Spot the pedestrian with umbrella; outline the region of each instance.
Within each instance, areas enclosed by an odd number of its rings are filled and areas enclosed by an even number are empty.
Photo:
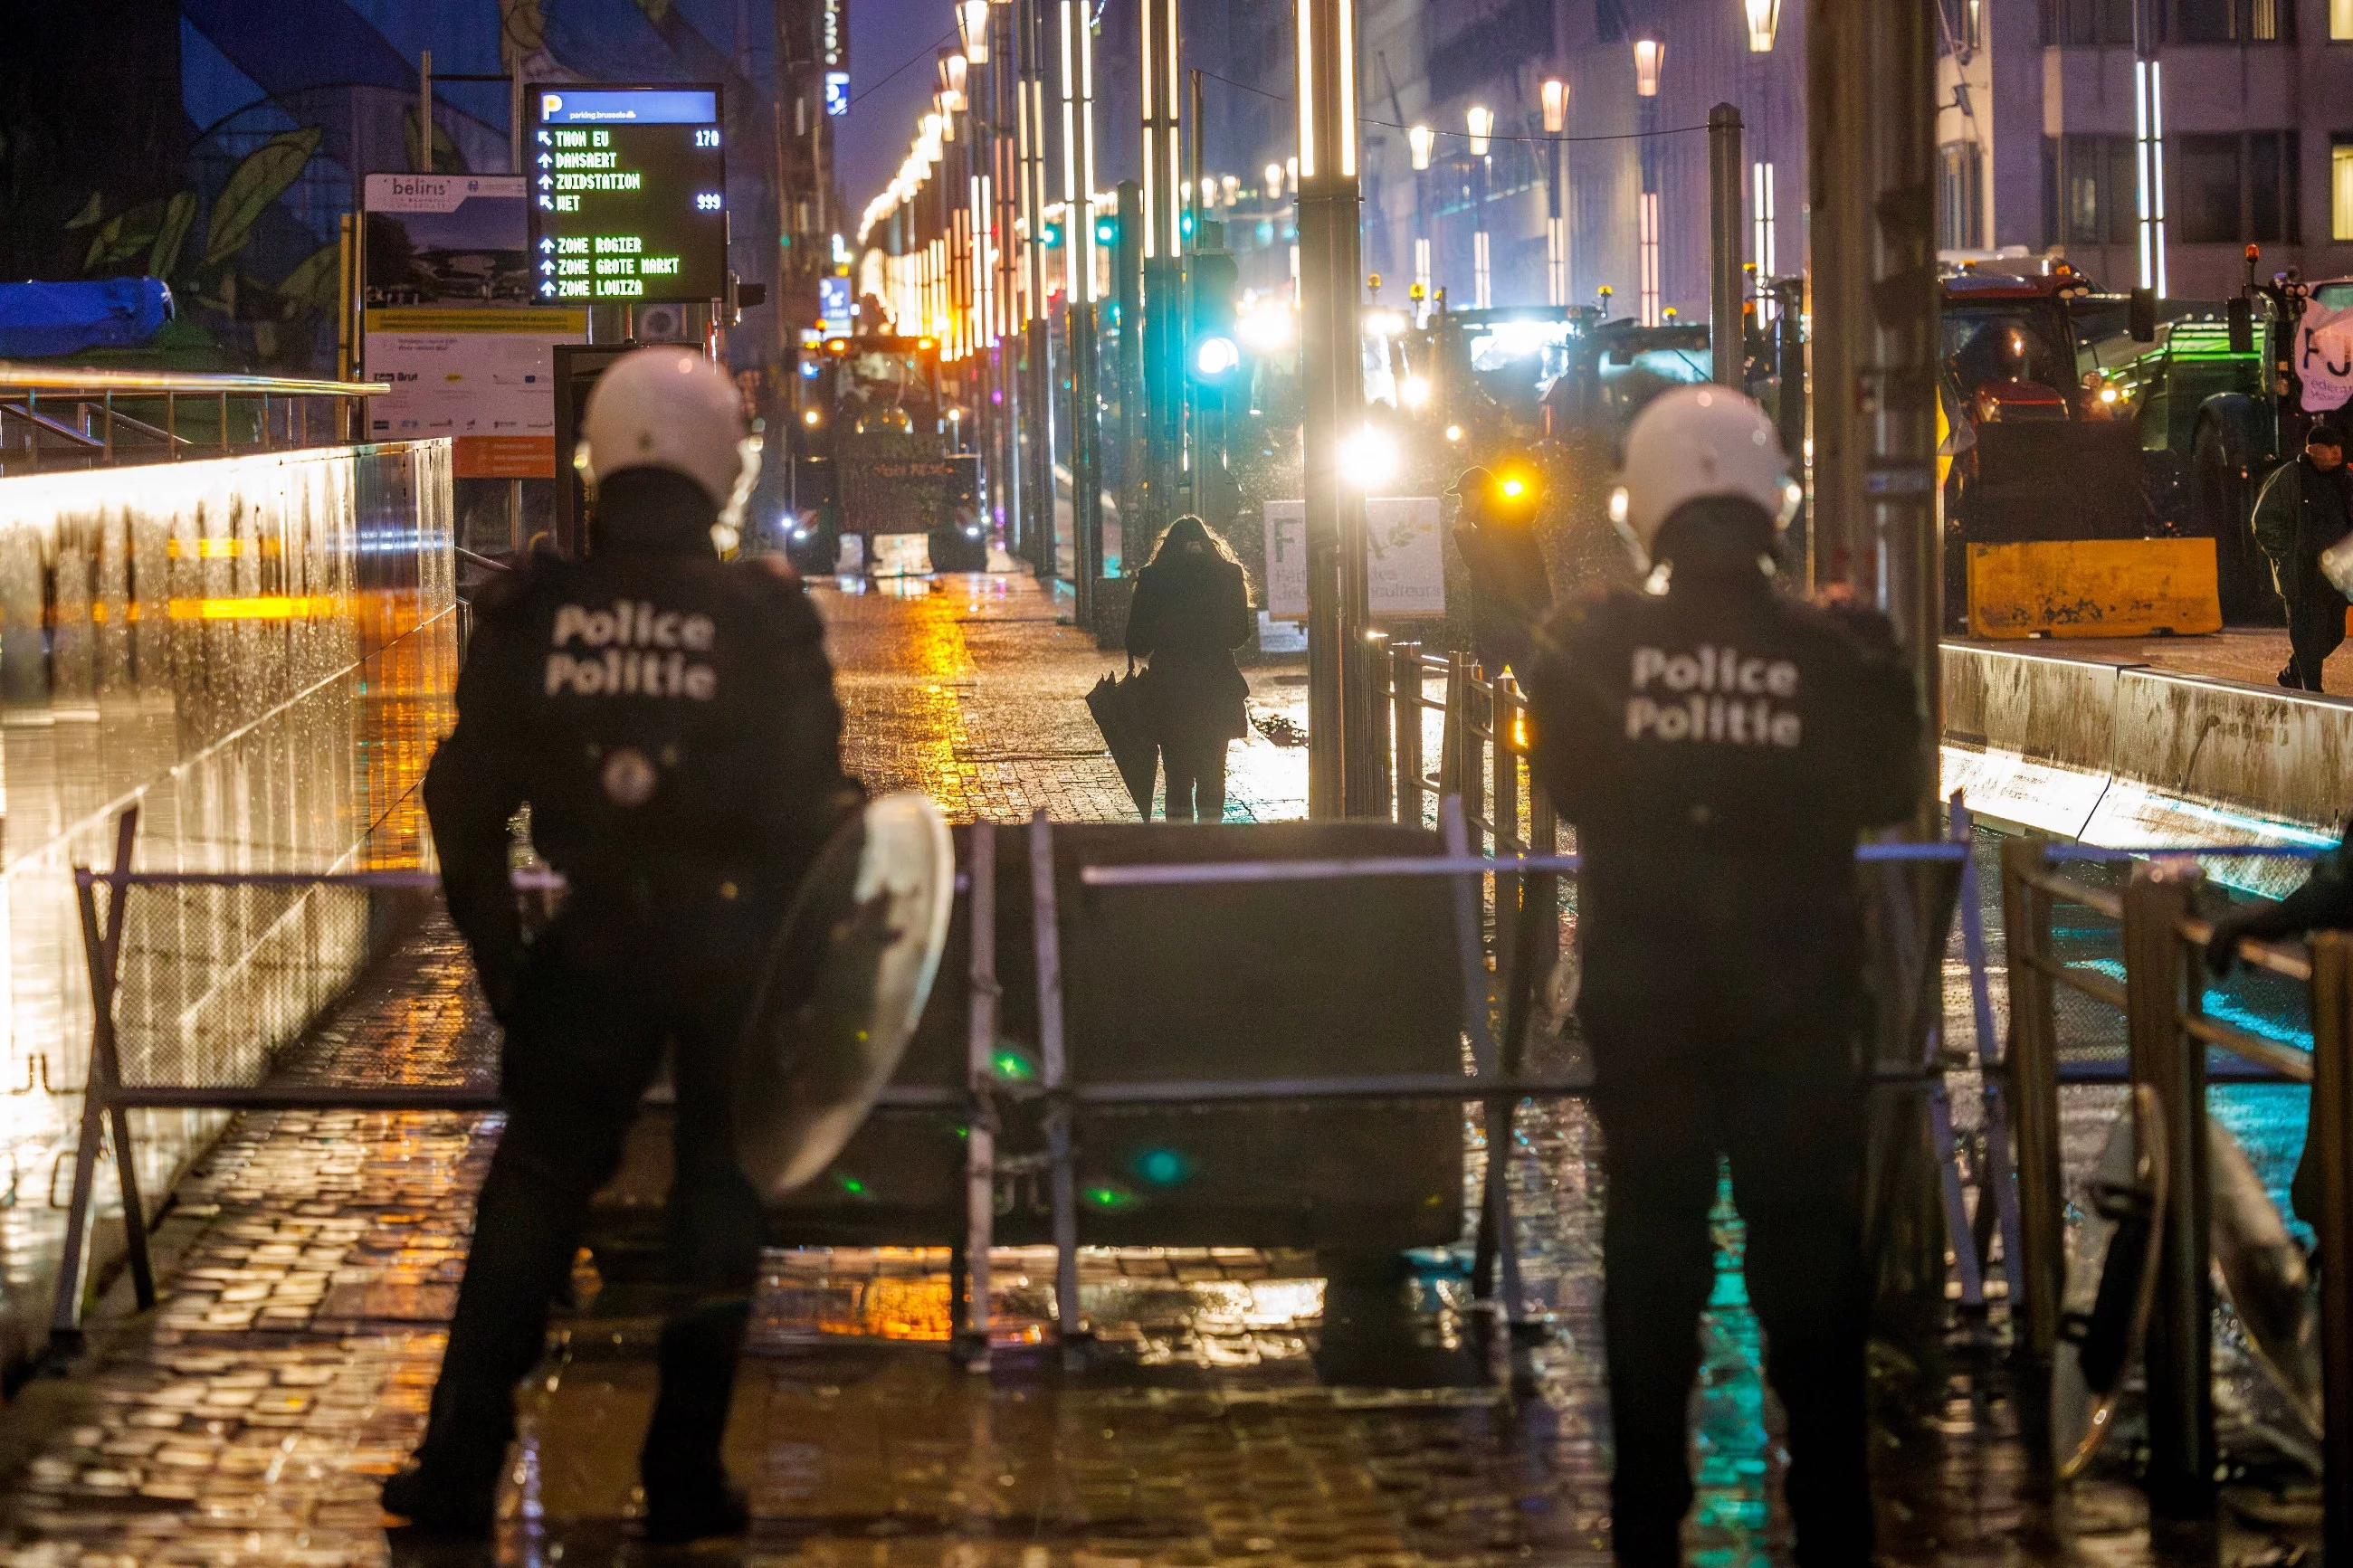
[[[1139,576],[1127,626],[1126,648],[1132,658],[1148,660],[1143,705],[1159,747],[1166,780],[1164,816],[1169,821],[1219,822],[1223,815],[1227,746],[1247,733],[1246,683],[1232,655],[1250,636],[1251,621],[1245,573],[1227,542],[1196,516],[1187,515],[1171,524]]]

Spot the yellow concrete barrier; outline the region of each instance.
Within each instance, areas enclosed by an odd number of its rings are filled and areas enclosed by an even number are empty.
[[[2214,544],[2211,539],[2039,541],[2033,542],[1968,545],[1968,619],[1971,634],[1982,637],[2106,637],[2217,632],[2221,626]]]

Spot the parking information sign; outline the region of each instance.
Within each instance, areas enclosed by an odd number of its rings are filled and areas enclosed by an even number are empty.
[[[532,85],[530,244],[535,302],[560,305],[705,301],[725,295],[727,222],[720,92],[716,87],[633,87]]]

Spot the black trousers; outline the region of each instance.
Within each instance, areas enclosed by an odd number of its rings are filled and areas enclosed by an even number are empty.
[[[1167,821],[1220,822],[1226,797],[1225,772],[1229,741],[1221,736],[1212,741],[1190,740],[1162,744],[1162,760],[1165,781],[1164,817]]]
[[[1826,1012],[1803,1015],[1783,1026],[1675,1017],[1667,1012],[1585,1019],[1598,1069],[1594,1104],[1605,1138],[1604,1323],[1616,1455],[1612,1478],[1613,1545],[1621,1563],[1677,1563],[1680,1525],[1694,1500],[1685,1415],[1701,1359],[1697,1322],[1713,1289],[1715,1262],[1709,1223],[1721,1153],[1729,1163],[1735,1203],[1746,1225],[1745,1272],[1749,1297],[1766,1331],[1766,1373],[1786,1411],[1790,1455],[1786,1494],[1797,1533],[1797,1561],[1808,1568],[1868,1563],[1873,1534],[1867,1467],[1866,1352],[1870,1292],[1862,1227],[1866,1107],[1862,1086],[1848,1064],[1842,1028],[1852,1009],[1835,999]]]
[[[668,1045],[672,1049],[677,1093],[674,1177],[668,1207],[670,1271],[688,1300],[665,1325],[660,1346],[661,1387],[642,1460],[649,1490],[709,1485],[714,1480],[761,1246],[762,1205],[734,1163],[729,1093],[733,1062],[772,919],[747,910],[703,919],[674,909],[660,919],[604,919],[575,910],[560,918],[536,950],[505,1041],[502,1070],[510,1116],[479,1197],[475,1227],[419,1461],[457,1485],[494,1485],[497,1461],[514,1431],[513,1391],[542,1357],[552,1302],[566,1286],[590,1200],[618,1168],[626,1138]]]
[[[2303,690],[2322,691],[2323,662],[2345,641],[2348,601],[2323,582],[2317,589],[2308,589],[2286,605],[2292,657],[2289,669]]]

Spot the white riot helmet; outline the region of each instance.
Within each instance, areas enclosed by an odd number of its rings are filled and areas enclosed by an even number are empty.
[[[1651,565],[1651,549],[1663,522],[1685,502],[1723,496],[1752,501],[1775,519],[1777,528],[1787,525],[1803,494],[1792,478],[1775,426],[1757,403],[1735,390],[1713,385],[1678,387],[1651,400],[1634,419],[1625,440],[1623,467],[1609,505],[1612,521],[1645,571]]]
[[[591,393],[584,421],[579,460],[594,481],[630,468],[659,468],[683,474],[702,489],[720,510],[716,541],[723,552],[733,546],[744,504],[758,475],[760,439],[747,433],[739,390],[724,373],[699,353],[679,347],[648,347],[622,356],[603,372]]]

